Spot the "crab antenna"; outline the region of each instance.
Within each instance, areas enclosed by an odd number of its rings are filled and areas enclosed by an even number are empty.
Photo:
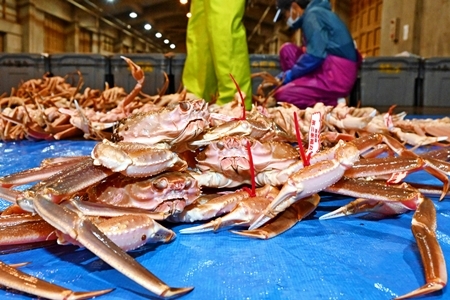
[[[241,120],[245,120],[246,118],[246,113],[244,97],[243,97],[242,93],[238,84],[234,78],[231,73],[229,74],[235,85],[237,89],[241,99],[242,103],[243,111],[242,115]]]
[[[298,142],[299,150],[301,156],[304,163],[304,166],[308,166],[309,164],[309,159],[306,157],[305,152],[303,146],[300,129],[299,128],[297,114],[298,113],[294,112],[294,122],[296,134],[297,142]]]
[[[252,156],[250,143],[248,140],[246,145],[249,157],[250,168],[251,182],[252,187],[251,191],[248,191],[251,198],[256,196],[255,188],[256,184],[255,181],[255,170]]]

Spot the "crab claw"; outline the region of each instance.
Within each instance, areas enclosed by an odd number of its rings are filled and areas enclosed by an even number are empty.
[[[278,214],[294,203],[300,200],[325,189],[340,180],[346,170],[352,167],[355,162],[359,159],[359,151],[353,144],[340,141],[336,150],[334,159],[327,161],[322,161],[308,166],[290,176],[278,195],[270,204],[256,221],[252,223],[249,229],[252,230],[258,228],[266,223]]]
[[[38,278],[29,275],[16,269],[15,267],[8,265],[0,261],[0,280],[2,284],[14,289],[45,298],[52,299],[69,299],[73,300],[80,299],[87,299],[103,295],[110,292],[115,289],[109,289],[87,292],[75,292],[57,285],[49,283]]]
[[[210,231],[215,231],[221,228],[228,226],[248,226],[259,214],[269,203],[270,199],[263,197],[249,197],[238,203],[234,209],[229,213],[224,216],[202,225],[197,226],[180,230],[180,233],[186,234],[187,233],[196,233]]]
[[[279,215],[269,223],[265,224],[264,226],[254,230],[234,231],[230,232],[243,236],[253,238],[264,239],[268,239],[276,236],[286,231],[291,228],[300,221],[312,213],[316,208],[320,201],[320,198],[318,194],[315,194],[311,196],[295,203]]]
[[[383,215],[392,215],[401,214],[412,209],[399,202],[385,202],[378,200],[367,199],[359,198],[342,207],[339,208],[329,213],[322,215],[319,220],[331,219],[350,215],[354,214],[367,213],[375,213]]]
[[[34,201],[35,211],[45,220],[50,224],[65,234],[69,235],[73,239],[77,241],[115,269],[158,296],[166,298],[170,298],[183,295],[191,291],[194,287],[180,288],[174,288],[170,287],[146,269],[112,241],[95,225],[87,218],[52,202],[38,194]]]

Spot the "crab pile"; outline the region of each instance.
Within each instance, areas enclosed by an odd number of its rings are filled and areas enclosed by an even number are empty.
[[[67,82],[68,77],[55,76],[49,77],[47,73],[40,79],[34,79],[23,82],[17,88],[13,88],[9,96],[4,95],[0,96],[0,140],[9,141],[28,139],[33,140],[56,140],[80,138],[99,140],[109,138],[111,129],[117,121],[139,112],[156,111],[172,102],[192,97],[185,91],[169,95],[165,94],[169,84],[167,76],[165,73],[166,80],[158,95],[151,96],[140,92],[144,81],[144,72],[128,58],[124,57],[128,64],[137,83],[134,89],[129,94],[121,87],[110,87],[106,82],[104,90],[93,89],[89,87],[82,89],[84,83],[81,73],[77,71],[79,79],[77,86],[73,86]]]
[[[169,242],[175,238],[175,232],[166,224],[197,223],[179,231],[182,235],[239,227],[232,232],[248,238],[267,239],[274,238],[294,227],[300,221],[311,216],[319,206],[323,193],[353,197],[353,201],[320,217],[324,219],[364,213],[392,216],[414,211],[411,228],[420,253],[425,275],[425,285],[396,299],[403,299],[438,292],[447,284],[447,272],[443,253],[436,237],[436,209],[428,195],[438,195],[441,200],[446,197],[449,187],[449,154],[443,136],[432,137],[422,132],[415,133],[416,137],[407,139],[392,126],[402,118],[390,112],[382,115],[373,110],[342,107],[331,108],[320,105],[302,112],[286,104],[273,108],[255,107],[248,113],[238,101],[222,107],[210,105],[201,99],[176,100],[160,109],[130,114],[116,123],[110,138],[95,144],[89,156],[68,156],[45,160],[39,167],[0,177],[0,197],[12,204],[2,213],[3,246],[54,240],[61,244],[74,244],[88,249],[112,267],[157,296],[164,298],[178,297],[191,292],[192,287],[173,288],[134,260],[127,252],[152,242]],[[76,292],[44,281],[19,270],[17,266],[0,263],[0,284],[18,290],[41,297],[56,299],[79,299],[99,296],[112,291],[108,289],[90,292]],[[418,171],[426,172],[440,181],[440,186],[425,186],[408,182],[408,175]],[[436,144],[436,150],[420,153],[405,147],[404,141],[419,146]],[[33,186],[23,189],[15,188],[36,182]]]

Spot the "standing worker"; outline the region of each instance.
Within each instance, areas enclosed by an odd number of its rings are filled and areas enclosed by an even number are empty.
[[[301,29],[303,40],[307,50],[292,43],[285,43],[280,50],[280,64],[283,71],[278,77],[282,86],[277,89],[273,96],[278,101],[291,103],[302,109],[313,106],[318,102],[333,106],[337,104],[338,98],[347,97],[350,93],[357,79],[358,68],[361,60],[350,33],[345,25],[335,13],[331,11],[331,6],[328,0],[277,0],[278,8],[289,12],[288,26],[293,29]]]
[[[190,8],[191,16],[188,23],[187,34],[187,56],[183,73],[183,83],[187,90],[197,96],[209,101],[218,96],[216,103],[222,105],[233,100],[237,89],[229,74],[234,77],[241,90],[246,96],[246,108],[251,109],[252,91],[250,65],[245,28],[242,21],[246,4],[246,0],[234,0],[225,2],[221,0],[192,0]]]

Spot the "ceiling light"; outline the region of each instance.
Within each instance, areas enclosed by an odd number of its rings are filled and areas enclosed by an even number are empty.
[[[188,1],[186,0],[180,0],[180,3],[184,5],[185,3],[186,5]]]
[[[154,35],[158,38],[161,38],[162,36],[163,35],[159,32],[158,32]]]
[[[137,17],[137,13],[133,12],[132,12],[128,15],[132,18],[136,18]]]
[[[153,27],[149,24],[145,24],[144,27],[146,30],[149,30]]]
[[[171,49],[175,49],[176,45],[175,47],[175,44],[171,44],[170,47]]]
[[[165,44],[169,44],[169,40],[167,39],[165,39],[164,42]]]
[[[191,12],[189,12],[186,14],[187,18],[191,18],[192,15]]]

